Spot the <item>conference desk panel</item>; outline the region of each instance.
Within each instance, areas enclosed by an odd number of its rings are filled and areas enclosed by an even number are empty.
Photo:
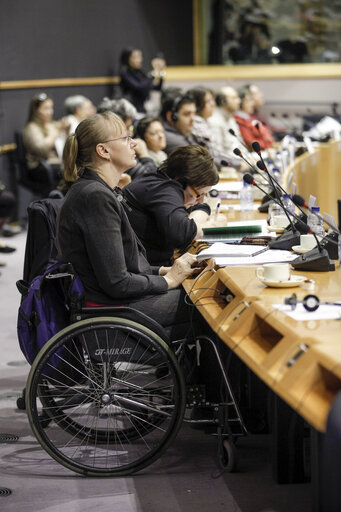
[[[185,288],[194,304],[219,338],[260,378],[278,395],[282,398],[317,430],[324,432],[329,411],[334,398],[341,389],[341,320],[319,320],[297,321],[272,306],[276,304],[283,304],[284,298],[289,296],[294,291],[300,301],[308,292],[299,287],[284,289],[266,287],[255,276],[255,266],[235,266],[216,269],[208,267],[196,280],[186,280]],[[322,273],[297,271],[292,274],[304,275],[317,281],[314,293],[323,301],[339,301],[341,293],[341,271],[338,267],[334,272]]]

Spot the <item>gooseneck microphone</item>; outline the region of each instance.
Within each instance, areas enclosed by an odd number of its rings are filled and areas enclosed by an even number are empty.
[[[234,130],[230,128],[228,131],[232,136],[236,138],[239,143],[244,147],[248,154],[250,154],[249,150],[245,143],[242,139],[242,138],[237,135]]]
[[[291,219],[287,209],[284,205],[280,195],[278,191],[274,181],[266,166],[261,153],[261,149],[260,144],[256,141],[252,142],[252,147],[256,153],[260,156],[263,167],[270,181],[275,193],[277,200],[278,201],[279,201],[282,208],[289,221],[293,233],[295,236],[295,232],[299,237],[299,232],[295,227]],[[294,241],[290,247],[290,249],[295,243]],[[281,246],[281,248],[289,248],[289,247],[285,247]],[[274,245],[273,248],[277,248]],[[277,185],[277,180],[276,183]]]
[[[303,197],[297,194],[294,194],[292,198],[293,203],[302,211],[302,207],[308,209],[310,213],[314,213],[314,215],[318,216],[318,214],[312,210],[309,206],[305,201]],[[336,227],[329,222],[326,218],[322,217],[324,222],[334,231],[340,234],[340,230],[336,230]]]
[[[312,230],[297,216],[291,212],[288,211],[281,201],[276,198],[273,198],[273,201],[283,209],[287,214],[289,220],[289,224],[293,226],[293,223],[290,217],[294,217],[296,221],[300,227],[300,233],[306,234],[310,232],[313,234]],[[257,184],[251,174],[246,173],[243,177],[244,182],[250,185],[254,186],[260,190],[266,195],[266,191]],[[272,247],[275,248],[287,249],[287,247]],[[293,227],[292,230],[296,231],[297,229]],[[270,242],[269,246],[272,243]]]
[[[292,266],[296,269],[315,271],[326,271],[335,270],[335,265],[329,258],[328,251],[322,247],[318,238],[311,228],[297,216],[291,212],[288,213],[296,219],[297,226],[302,234],[312,234],[316,240],[317,246],[316,248],[290,262]],[[245,174],[243,178],[245,182],[258,188],[264,193],[265,192],[255,181],[251,174]],[[275,241],[268,244],[269,248],[279,248],[283,249],[287,248],[284,240],[280,245],[275,246],[276,239]],[[274,198],[275,203],[280,205],[284,209],[281,203]],[[293,234],[290,234],[292,239]]]
[[[335,260],[339,258],[338,251],[338,242],[341,235],[340,231],[335,224],[333,225],[326,217],[322,217],[324,222],[332,229],[332,232],[328,232],[324,238],[320,242],[321,246],[326,249],[331,259]],[[297,194],[292,196],[292,200],[297,207],[302,211],[302,207],[306,208],[310,212],[319,217],[319,214],[313,211],[305,201],[303,197]]]
[[[239,157],[244,161],[246,162],[246,163],[250,168],[252,172],[258,172],[252,164],[244,157],[239,148],[235,148],[233,151],[234,154]]]

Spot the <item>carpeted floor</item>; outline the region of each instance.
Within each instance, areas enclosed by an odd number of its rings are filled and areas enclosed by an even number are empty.
[[[24,386],[29,369],[19,349],[16,334],[16,320],[19,298],[15,283],[22,273],[25,232],[5,241],[18,248],[12,255],[1,255],[0,260],[7,262],[7,266],[1,269],[0,284],[0,323],[1,327],[0,342],[1,349],[0,370],[0,432],[20,436],[17,442],[2,442],[0,436],[0,489],[8,488],[13,492],[7,497],[4,491],[0,492],[0,512],[79,512],[133,512],[137,511],[156,512],[308,512],[312,509],[310,484],[290,485],[277,485],[272,479],[269,446],[270,440],[268,435],[252,435],[238,440],[239,472],[233,474],[221,473],[216,463],[216,438],[186,425],[183,426],[176,440],[163,457],[151,466],[135,476],[126,478],[96,479],[80,477],[59,465],[39,445],[31,432],[25,412],[16,409],[16,400]]]

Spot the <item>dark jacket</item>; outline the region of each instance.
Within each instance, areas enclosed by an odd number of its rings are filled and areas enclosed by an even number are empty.
[[[210,207],[206,204],[199,204],[187,210],[184,205],[184,193],[182,185],[177,181],[170,178],[163,173],[157,172],[138,177],[123,189],[123,194],[127,202],[127,214],[134,230],[146,249],[148,261],[155,265],[168,265],[175,249],[185,250],[191,243],[195,237],[197,232],[196,223],[187,216],[194,209],[203,209],[210,215]]]
[[[189,136],[185,136],[174,127],[168,123],[164,121],[163,123],[165,131],[166,141],[166,146],[165,151],[168,155],[176,148],[195,144],[199,144],[203,141],[198,140],[194,135],[190,134]]]
[[[148,77],[143,70],[129,68],[128,66],[121,71],[121,80],[120,84],[123,96],[134,104],[138,112],[145,112],[144,105],[145,102],[149,97],[151,90],[161,90],[163,81],[161,77],[159,84],[154,85],[152,77]]]
[[[86,169],[82,177],[72,185],[66,196],[57,220],[57,242],[60,260],[71,262],[82,280],[86,294],[86,300],[102,304],[124,304],[125,299],[137,298],[152,294],[159,294],[167,291],[167,281],[161,276],[155,275],[159,269],[150,267],[145,255],[145,250],[135,235],[120,201],[123,197],[119,188],[111,189],[98,175],[94,170]]]
[[[148,173],[157,171],[157,167],[156,164],[152,158],[146,157],[141,158],[137,159],[137,163],[134,167],[127,170],[126,173],[130,175],[131,179],[133,180],[138,176]]]

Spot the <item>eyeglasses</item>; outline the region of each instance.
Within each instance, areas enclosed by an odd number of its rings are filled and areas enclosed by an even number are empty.
[[[127,139],[126,140],[127,145],[130,144],[133,139],[130,135],[125,135],[127,136],[123,136],[111,139],[104,141],[102,142],[105,143],[112,141]]]

